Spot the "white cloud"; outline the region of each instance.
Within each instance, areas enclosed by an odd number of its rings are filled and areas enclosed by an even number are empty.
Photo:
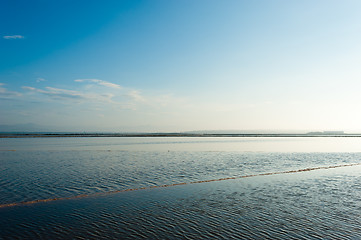
[[[22,87],[22,88],[29,91],[34,92],[41,93],[50,96],[58,97],[71,98],[83,98],[81,93],[75,91],[69,90],[59,89],[50,87],[46,87],[47,90],[38,89],[33,87],[25,86]]]
[[[28,102],[33,101],[46,103],[47,102],[56,102],[73,107],[75,103],[79,108],[80,106],[79,112],[95,112],[103,114],[106,116],[119,116],[123,110],[131,110],[130,115],[147,117],[151,115],[152,117],[157,118],[157,114],[169,115],[176,114],[181,110],[189,111],[192,105],[187,100],[170,95],[147,93],[149,94],[143,94],[140,90],[136,89],[121,87],[118,85],[96,79],[76,79],[75,82],[84,83],[91,83],[90,85],[86,84],[82,85],[75,90],[71,89],[56,88],[49,86],[42,88],[38,88],[30,86],[24,86],[21,88],[25,91],[24,98]],[[95,86],[104,85],[111,87],[104,88]]]
[[[4,39],[22,39],[25,37],[21,35],[6,35],[8,36],[3,36]]]
[[[21,93],[10,91],[9,91],[5,88],[1,87],[1,86],[5,85],[4,83],[0,83],[0,94],[0,98],[8,98],[6,99],[13,97],[17,97],[21,96]]]
[[[97,79],[77,79],[73,81],[78,82],[86,82],[95,83],[102,86],[118,89],[121,89],[122,87],[120,85],[113,83]]]
[[[135,90],[131,90],[126,94],[132,99],[138,102],[144,102],[146,101],[144,97],[141,95],[139,91]]]
[[[105,101],[109,102],[113,96],[112,94],[103,94],[85,93],[77,91],[72,90],[62,89],[50,87],[46,87],[45,90],[27,86],[23,86],[22,88],[31,92],[34,92],[43,94],[49,96],[54,99],[58,99],[79,100],[86,100]]]
[[[39,82],[47,81],[43,78],[38,78],[37,77],[36,82],[40,83]]]

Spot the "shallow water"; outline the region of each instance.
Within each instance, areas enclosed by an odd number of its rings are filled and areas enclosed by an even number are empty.
[[[0,139],[0,205],[53,198],[74,197],[84,194],[91,196],[77,199],[62,200],[0,208],[0,236],[6,239],[19,238],[154,238],[236,238],[305,239],[330,238],[359,239],[361,235],[358,218],[361,214],[361,206],[358,201],[361,194],[361,166],[351,166],[334,169],[323,169],[306,172],[251,177],[230,180],[117,193],[94,196],[93,193],[109,193],[119,190],[219,179],[303,169],[361,163],[361,153],[357,152],[359,138],[49,138],[25,139]]]

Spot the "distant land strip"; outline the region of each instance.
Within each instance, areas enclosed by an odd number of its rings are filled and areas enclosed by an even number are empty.
[[[283,174],[287,174],[312,171],[324,169],[332,169],[337,168],[354,166],[361,165],[361,163],[354,163],[352,164],[346,164],[330,166],[325,166],[309,168],[294,170],[266,173],[255,174],[247,175],[232,177],[221,178],[208,180],[202,180],[189,182],[160,185],[146,187],[125,189],[121,190],[116,190],[112,191],[95,193],[87,194],[83,194],[74,196],[66,197],[58,197],[46,199],[41,199],[29,201],[19,202],[4,204],[0,204],[0,208],[13,207],[17,206],[30,205],[38,203],[43,203],[55,201],[66,200],[71,200],[75,199],[102,196],[112,194],[124,192],[135,191],[159,188],[163,188],[184,185],[197,184],[204,183],[231,180],[261,176],[265,176]]]
[[[361,134],[315,134],[311,133],[303,134],[257,134],[241,134],[237,133],[235,134],[209,133],[150,133],[0,133],[0,138],[35,138],[58,137],[361,137]]]

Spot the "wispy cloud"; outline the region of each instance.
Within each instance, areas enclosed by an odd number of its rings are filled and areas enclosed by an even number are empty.
[[[39,82],[47,81],[43,78],[38,78],[37,77],[36,82],[40,83]]]
[[[1,87],[5,85],[4,83],[0,83],[0,98],[5,98],[9,99],[7,98],[17,97],[21,96],[21,93],[10,91],[9,91],[5,88]]]
[[[143,97],[139,91],[135,90],[131,90],[126,94],[133,100],[139,102],[144,102],[146,101],[144,97]]]
[[[122,87],[120,85],[113,83],[105,81],[98,79],[77,79],[73,81],[78,82],[88,82],[97,84],[103,86],[117,89],[121,89]]]
[[[50,87],[46,87],[45,90],[43,89],[34,88],[34,87],[23,86],[22,88],[25,90],[35,93],[39,93],[50,97],[51,99],[56,100],[68,100],[74,102],[82,102],[86,101],[101,102],[112,102],[112,100],[111,100],[113,96],[112,94],[103,94],[89,93],[85,93],[77,91],[72,90],[62,89]],[[67,102],[63,102],[61,103],[65,103]]]
[[[22,39],[25,37],[21,35],[6,35],[8,36],[3,36],[4,39]]]
[[[170,95],[145,93],[137,89],[122,87],[120,85],[97,79],[76,79],[75,82],[81,83],[85,83],[76,88],[69,88],[65,89],[48,86],[43,88],[39,88],[31,86],[23,86],[24,93],[22,98],[28,102],[30,101],[47,102],[57,102],[66,105],[80,104],[85,109],[90,109],[95,112],[109,111],[111,108],[115,113],[125,109],[134,111],[140,113],[150,113],[154,111],[173,112],[172,108],[189,108],[188,103],[182,99]]]
[[[86,97],[85,95],[77,91],[62,89],[61,89],[49,87],[44,88],[47,90],[38,89],[33,87],[26,86],[21,87],[25,90],[27,90],[33,92],[41,93],[55,98],[61,98],[80,99],[85,99]]]

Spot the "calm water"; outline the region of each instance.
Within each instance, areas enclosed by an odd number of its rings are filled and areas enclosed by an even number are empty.
[[[69,197],[70,199],[0,208],[0,238],[8,239],[21,238],[47,239],[62,238],[96,239],[105,238],[192,239],[198,238],[251,239],[303,239],[361,239],[361,202],[361,166],[353,166],[304,172],[253,177],[152,189],[147,187],[216,179],[348,164],[361,163],[361,138],[355,138],[21,138],[17,139],[0,139],[0,205],[55,198]],[[95,196],[93,194],[145,187],[148,189]],[[82,194],[90,196],[71,199]]]

